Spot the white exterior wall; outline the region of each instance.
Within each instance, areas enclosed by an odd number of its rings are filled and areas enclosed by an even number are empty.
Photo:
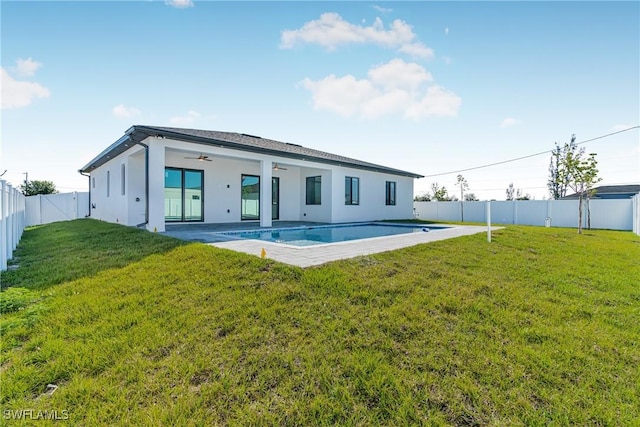
[[[413,178],[404,177],[287,158],[167,139],[147,138],[143,143],[149,145],[149,230],[164,231],[164,169],[170,167],[204,171],[203,205],[205,223],[241,222],[241,175],[263,176],[262,162],[280,182],[279,220],[322,222],[341,222],[383,219],[407,219],[413,216]],[[138,144],[91,172],[91,201],[95,208],[91,209],[91,216],[96,219],[130,225],[139,225],[145,221],[145,149]],[[344,203],[344,176],[360,177],[360,205],[347,207]],[[306,205],[306,177],[322,176],[321,205]],[[396,206],[385,206],[385,181],[396,181]],[[264,208],[270,206],[271,191],[265,192],[265,188],[272,188],[268,176],[269,184],[263,187],[261,193],[262,202],[261,217],[271,214],[271,210],[264,212]],[[125,195],[121,194],[121,164],[125,164]],[[210,157],[211,162],[202,162],[184,157],[198,157],[199,153]],[[110,177],[110,189],[107,197],[107,171]],[[276,163],[283,169],[273,170],[269,166]]]
[[[331,211],[332,203],[331,191],[332,189],[332,171],[325,169],[317,169],[305,167],[301,169],[301,176],[300,185],[298,193],[300,198],[301,216],[298,220],[316,222],[331,222],[332,209]],[[321,205],[306,205],[306,177],[321,176]]]
[[[335,169],[333,173],[332,196],[332,218],[334,223],[394,219],[411,219],[413,215],[413,179],[404,177],[361,170],[340,167]],[[345,180],[346,176],[359,178],[359,205],[345,205]],[[385,199],[386,181],[396,182],[396,205],[385,205]]]
[[[140,162],[129,163],[129,156],[142,150],[138,148],[133,148],[92,171],[90,175],[91,210],[90,217],[100,220],[127,225],[137,225],[136,216],[131,214],[129,208],[130,204],[130,198],[140,197],[142,201],[136,204],[144,209],[144,179],[142,183],[142,190],[133,192],[127,181],[127,177],[131,175],[131,169],[134,169],[134,173],[137,177],[140,171],[135,169],[141,167],[144,176],[144,159]],[[125,195],[122,194],[122,188],[121,165],[125,165]],[[109,180],[109,190],[107,193],[107,180]],[[144,212],[141,217],[144,218]]]
[[[142,224],[145,220],[146,198],[145,179],[145,151],[142,147],[138,146],[132,154],[127,160],[126,177],[126,195],[128,206],[128,217],[126,225],[137,225]]]

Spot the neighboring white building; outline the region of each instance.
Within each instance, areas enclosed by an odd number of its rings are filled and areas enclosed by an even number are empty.
[[[188,223],[192,222],[221,223],[258,220],[263,228],[271,226],[273,220],[304,221],[334,223],[357,221],[413,218],[413,180],[421,175],[290,144],[245,134],[200,130],[145,126],[136,125],[127,130],[124,135],[81,169],[80,173],[89,176],[91,218],[133,226],[145,226],[149,230],[164,231],[166,222]]]

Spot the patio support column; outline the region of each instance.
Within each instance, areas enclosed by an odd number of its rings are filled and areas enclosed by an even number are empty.
[[[261,168],[260,193],[260,227],[272,227],[272,164],[271,160],[261,160],[260,164]]]
[[[165,159],[165,145],[163,139],[153,138],[147,140],[149,149],[148,164],[149,173],[148,218],[147,230],[161,232],[165,232],[164,191]]]

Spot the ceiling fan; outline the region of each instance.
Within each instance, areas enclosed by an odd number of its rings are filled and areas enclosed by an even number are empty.
[[[201,154],[197,157],[185,157],[185,159],[192,159],[200,161],[211,161],[213,160],[209,159],[209,156],[206,156],[202,154]]]
[[[284,168],[280,166],[276,163],[274,163],[273,170],[287,170],[287,168]]]

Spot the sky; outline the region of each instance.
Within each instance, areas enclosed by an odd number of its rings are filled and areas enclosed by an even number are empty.
[[[429,192],[434,182],[460,197],[455,177],[461,173],[477,198],[504,200],[509,184],[536,199],[548,198],[549,151],[575,134],[577,143],[619,132],[581,145],[589,153],[597,153],[600,185],[640,184],[640,129],[640,114],[640,2],[269,2],[169,1],[54,2],[1,1],[1,132],[0,175],[14,186],[28,180],[52,180],[60,192],[88,191],[88,180],[77,171],[136,124],[215,130],[257,135],[425,175],[414,182],[414,194]],[[485,168],[478,167],[537,153],[544,154]]]

